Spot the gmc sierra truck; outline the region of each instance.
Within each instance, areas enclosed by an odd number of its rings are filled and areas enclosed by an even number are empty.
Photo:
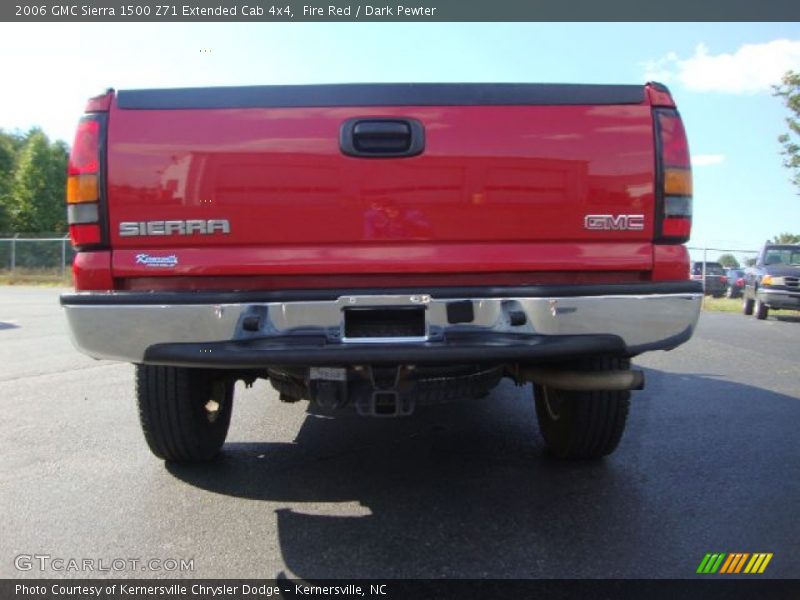
[[[409,415],[419,405],[486,396],[505,376],[521,385],[531,382],[542,436],[553,455],[566,458],[597,458],[615,450],[625,426],[631,390],[643,388],[643,376],[629,361],[644,351],[673,349],[691,337],[699,315],[703,286],[688,279],[692,192],[689,152],[683,125],[669,91],[658,83],[643,85],[477,84],[364,84],[110,91],[87,102],[70,155],[67,200],[71,239],[77,251],[73,268],[76,291],[61,296],[75,346],[92,357],[135,363],[139,412],[146,441],[155,455],[171,462],[213,459],[223,445],[230,422],[235,382],[268,379],[285,402],[308,401],[378,417]]]

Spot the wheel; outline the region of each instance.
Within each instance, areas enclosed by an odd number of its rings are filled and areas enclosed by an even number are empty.
[[[754,308],[754,302],[752,299],[748,299],[743,294],[743,301],[742,310],[744,315],[752,315]]]
[[[756,298],[754,306],[755,314],[757,319],[761,320],[765,320],[768,315],[768,308],[763,302]]]
[[[546,386],[534,385],[534,392],[537,416],[540,430],[550,452],[559,458],[570,459],[588,459],[606,456],[615,450],[623,433],[629,408],[630,391],[602,391],[580,392],[557,390]],[[630,368],[630,360],[612,357],[600,357],[581,362],[577,368],[591,370],[617,370]]]
[[[235,381],[218,372],[198,369],[144,365],[136,365],[136,391],[141,425],[147,444],[156,456],[168,461],[183,462],[207,461],[215,457],[225,441],[231,417],[234,385]]]

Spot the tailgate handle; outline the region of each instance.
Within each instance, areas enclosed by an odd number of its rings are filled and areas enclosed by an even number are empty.
[[[374,158],[381,158],[406,157],[418,155],[424,150],[424,127],[418,120],[405,118],[375,119],[356,118],[345,121],[342,125],[340,132],[340,147],[343,153],[352,156]]]

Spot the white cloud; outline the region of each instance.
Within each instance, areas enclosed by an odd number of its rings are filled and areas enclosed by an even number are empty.
[[[721,154],[701,154],[699,155],[693,155],[691,158],[692,166],[698,167],[699,166],[704,166],[720,164],[725,161],[725,155]]]
[[[760,44],[745,44],[732,53],[711,54],[705,44],[701,43],[696,47],[694,55],[686,59],[681,59],[676,53],[671,52],[658,59],[647,61],[644,65],[646,79],[669,83],[678,82],[691,91],[749,94],[768,91],[771,85],[778,84],[783,74],[789,70],[800,70],[800,41],[781,39]]]
[[[644,76],[647,81],[657,81],[666,84],[672,82],[676,63],[680,60],[678,56],[675,52],[670,52],[659,59],[646,61],[643,65],[645,69],[645,74]]]

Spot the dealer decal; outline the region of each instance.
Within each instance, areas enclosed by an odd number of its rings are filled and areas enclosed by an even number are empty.
[[[148,267],[170,268],[178,265],[178,258],[175,254],[164,256],[155,256],[143,253],[136,254],[136,264]]]

